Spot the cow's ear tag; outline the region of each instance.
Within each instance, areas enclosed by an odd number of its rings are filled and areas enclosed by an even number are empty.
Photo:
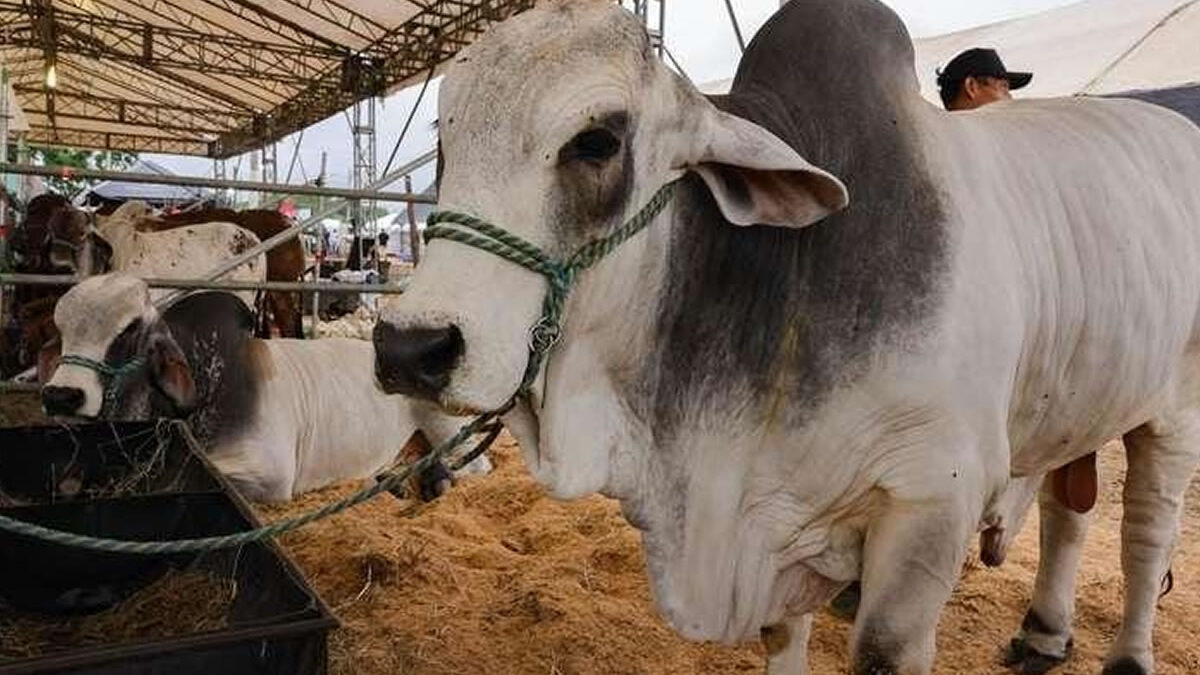
[[[674,168],[693,170],[703,178],[726,219],[737,225],[761,224],[788,227],[806,227],[846,207],[850,201],[847,188],[837,177],[810,163],[786,143],[764,128],[741,118],[722,112],[707,101],[702,101],[698,132],[681,139],[683,146]]]

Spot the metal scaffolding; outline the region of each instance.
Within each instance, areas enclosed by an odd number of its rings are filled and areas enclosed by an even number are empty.
[[[376,109],[374,98],[367,98],[354,103],[351,124],[353,146],[353,155],[351,184],[353,189],[360,190],[375,182],[377,156]],[[352,204],[352,220],[355,236],[361,236],[360,228],[373,213],[374,200],[356,200]]]
[[[493,24],[534,5],[534,0],[400,0],[387,3],[351,3],[339,0],[0,0],[0,59],[11,67],[17,98],[30,119],[29,141],[35,144],[227,157],[258,149],[369,98],[380,96],[422,76],[431,67],[447,60]]]
[[[104,181],[108,180],[193,187],[210,187],[242,190],[252,192],[337,197],[353,200],[430,203],[434,201],[430,196],[405,192],[383,192],[380,187],[399,179],[400,175],[396,175],[388,182],[373,181],[360,190],[340,188],[224,179],[220,180],[176,175],[148,174],[51,166],[38,166],[26,164],[0,163],[0,175],[7,174],[49,176],[65,176]]]
[[[660,58],[664,57],[665,42],[666,0],[631,0],[633,12],[645,25],[650,38],[652,47]]]

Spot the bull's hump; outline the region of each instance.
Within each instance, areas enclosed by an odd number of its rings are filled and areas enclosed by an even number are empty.
[[[732,394],[786,419],[820,405],[833,390],[865,375],[876,356],[909,347],[914,336],[929,334],[944,299],[949,255],[944,210],[910,112],[918,94],[912,70],[911,41],[897,16],[875,0],[793,0],[764,27],[746,53],[730,95],[715,101],[724,109],[772,131],[810,161],[843,179],[850,191],[851,207],[807,228],[736,227],[725,221],[702,182],[689,179],[680,192],[668,263],[668,282],[659,296],[658,334],[652,357],[659,363],[652,388],[656,415],[668,430],[697,405],[720,405]]]

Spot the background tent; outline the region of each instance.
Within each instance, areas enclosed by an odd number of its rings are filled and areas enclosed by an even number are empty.
[[[1022,97],[1055,97],[1081,94],[1133,96],[1153,101],[1186,114],[1200,125],[1200,0],[1088,0],[1024,17],[915,41],[916,69],[923,96],[940,106],[936,83],[936,71],[962,50],[974,47],[990,47],[998,50],[1009,69],[1034,72],[1033,82],[1018,95]],[[729,79],[698,85],[703,93],[726,94],[733,80]]]
[[[183,207],[210,199],[213,195],[206,189],[182,186],[118,181],[101,182],[83,193],[78,199],[79,203],[90,206],[114,206],[132,200],[139,200],[157,208]],[[133,173],[146,174],[173,175],[170,171],[148,160],[140,159],[128,170]]]
[[[1130,95],[1152,100],[1187,114],[1200,124],[1200,0],[1088,0],[1029,16],[916,41],[916,65],[923,95],[940,104],[936,86],[936,70],[961,51],[975,46],[995,48],[1010,69],[1034,72],[1033,82],[1019,95],[1041,97],[1077,95]]]

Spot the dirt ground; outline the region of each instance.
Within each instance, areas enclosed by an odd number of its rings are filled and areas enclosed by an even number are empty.
[[[491,476],[466,479],[438,502],[421,508],[386,495],[357,509],[284,537],[284,544],[344,625],[331,639],[332,675],[414,675],[500,673],[521,675],[622,674],[725,674],[762,672],[764,660],[759,646],[733,647],[683,642],[657,617],[650,598],[639,537],[622,519],[614,502],[598,497],[566,503],[547,498],[525,471],[515,445],[504,436],[493,454],[498,469]],[[936,674],[1006,674],[998,655],[1024,614],[1036,566],[1037,517],[1033,514],[1002,569],[985,569],[972,558],[940,626]],[[1094,516],[1080,579],[1075,658],[1058,671],[1067,675],[1095,675],[1120,619],[1119,504],[1124,468],[1120,445],[1112,444],[1101,455],[1101,499]],[[1200,673],[1200,496],[1193,484],[1174,562],[1176,589],[1161,602],[1155,640],[1160,675]],[[848,625],[824,613],[818,619],[811,648],[813,673],[846,673]],[[356,485],[345,485],[310,494],[288,505],[259,507],[268,520],[307,510],[355,490]],[[0,425],[35,423],[41,418],[33,396],[0,396]]]
[[[489,477],[466,479],[441,501],[413,512],[410,504],[386,496],[357,510],[287,537],[284,542],[345,626],[334,636],[331,655],[334,675],[499,673],[528,674],[725,674],[762,672],[764,659],[760,648],[689,644],[675,636],[652,610],[638,534],[622,520],[614,502],[596,497],[566,504],[547,498],[526,473],[513,443],[505,442],[494,452],[498,470]],[[1002,569],[986,569],[973,558],[940,626],[936,674],[1005,673],[998,656],[1024,614],[1036,567],[1037,517],[1033,514]],[[1119,503],[1124,470],[1120,445],[1112,444],[1102,455],[1102,497],[1095,514],[1080,579],[1075,657],[1057,673],[1095,675],[1120,620]],[[1161,603],[1155,640],[1160,675],[1200,673],[1200,497],[1193,488],[1174,565],[1176,587]],[[817,674],[846,672],[848,624],[822,614],[813,633],[812,669]],[[316,493],[286,508],[264,508],[270,518],[305,510],[353,490],[349,485]]]

